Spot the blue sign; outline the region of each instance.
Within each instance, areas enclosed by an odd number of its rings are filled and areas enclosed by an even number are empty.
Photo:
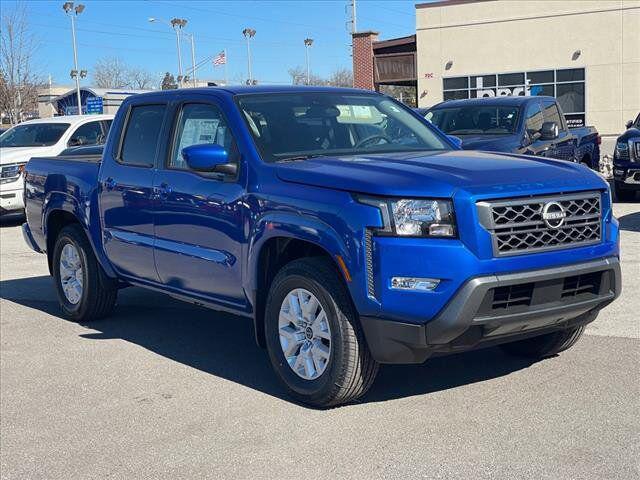
[[[103,97],[87,97],[86,102],[86,107],[85,112],[88,114],[103,114]]]

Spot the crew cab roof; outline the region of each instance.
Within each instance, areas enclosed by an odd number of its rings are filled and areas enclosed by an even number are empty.
[[[452,100],[445,101],[435,105],[430,109],[470,106],[486,106],[490,105],[503,106],[510,106],[519,107],[533,101],[541,99],[555,101],[555,97],[545,96],[501,96],[497,97],[487,97],[470,99]]]

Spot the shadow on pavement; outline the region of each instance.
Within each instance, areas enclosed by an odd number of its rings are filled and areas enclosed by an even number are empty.
[[[620,229],[630,231],[640,232],[640,211],[628,214],[620,217],[618,220],[620,224]]]
[[[186,304],[161,294],[137,288],[127,288],[120,292],[118,305],[112,317],[86,325],[96,332],[81,334],[87,341],[98,341],[106,339],[122,339],[183,364],[286,400],[291,401],[271,369],[267,353],[255,344],[251,320]],[[531,362],[506,356],[497,348],[432,359],[421,365],[383,365],[371,391],[358,403],[378,402],[438,391],[502,376],[529,367]],[[5,299],[61,318],[51,278],[46,276],[0,281],[0,297]]]

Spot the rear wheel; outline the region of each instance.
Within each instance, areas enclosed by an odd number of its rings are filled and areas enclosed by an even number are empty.
[[[105,317],[111,313],[116,302],[117,294],[117,283],[106,276],[97,260],[89,243],[83,231],[79,225],[71,225],[63,228],[56,240],[52,259],[53,275],[55,282],[58,299],[64,314],[68,317],[79,322],[87,322]]]
[[[551,333],[514,342],[501,345],[501,348],[506,352],[512,355],[517,356],[536,359],[552,356],[570,348],[577,342],[584,332],[585,325],[569,329]]]
[[[333,265],[323,258],[309,258],[294,261],[286,265],[277,275],[272,284],[266,305],[265,328],[268,352],[274,370],[291,395],[302,402],[319,407],[328,407],[352,401],[363,395],[372,385],[378,370],[378,365],[371,356],[347,291]]]

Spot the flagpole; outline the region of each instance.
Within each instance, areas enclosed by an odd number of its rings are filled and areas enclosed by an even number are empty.
[[[227,66],[228,60],[226,48],[224,50],[225,61],[224,66],[225,85],[226,86],[228,86],[228,81]]]

